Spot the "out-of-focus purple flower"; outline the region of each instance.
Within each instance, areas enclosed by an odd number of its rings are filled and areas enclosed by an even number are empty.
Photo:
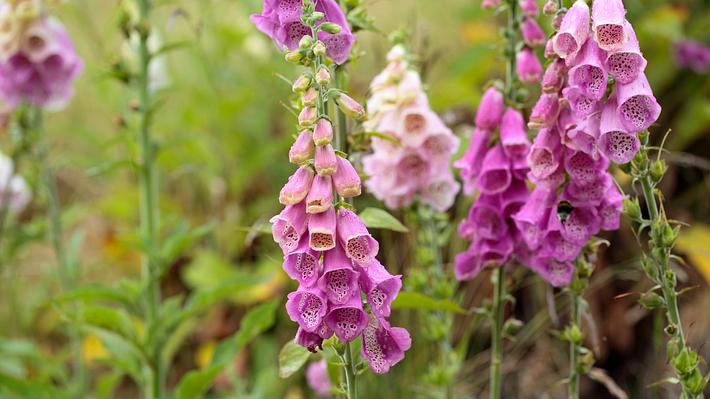
[[[499,126],[505,108],[503,95],[496,87],[489,87],[483,95],[476,114],[475,122],[477,128],[488,130],[494,130]]]
[[[539,81],[541,78],[543,73],[543,69],[539,60],[531,48],[523,48],[517,55],[516,70],[518,78],[521,82],[531,83]]]
[[[325,359],[321,359],[320,361],[312,362],[308,367],[306,371],[306,379],[309,386],[319,397],[330,397],[333,386],[330,380],[327,369],[327,363]]]
[[[538,15],[539,11],[538,5],[536,0],[520,0],[520,7],[524,15],[528,17],[534,17]]]
[[[677,64],[682,68],[692,69],[694,71],[699,74],[705,74],[710,68],[710,46],[701,42],[690,40],[685,40],[674,43],[673,48],[673,53]]]
[[[472,133],[469,146],[463,157],[454,163],[454,167],[458,168],[464,183],[464,193],[467,195],[472,195],[477,185],[478,177],[488,150],[488,145],[491,135],[491,131],[477,128]]]
[[[544,32],[540,27],[534,18],[530,17],[526,17],[523,21],[520,27],[521,33],[525,44],[531,47],[537,47],[545,45],[546,41],[546,36]]]
[[[7,208],[11,214],[19,214],[28,205],[32,197],[32,195],[26,182],[21,176],[14,174],[14,166],[11,159],[0,152],[0,209]]]
[[[282,49],[294,50],[298,48],[299,42],[303,36],[311,34],[311,30],[300,21],[302,10],[302,0],[264,0],[262,14],[252,14],[251,19],[258,29],[273,39],[276,44]],[[335,23],[341,27],[341,31],[335,35],[320,31],[318,37],[326,46],[326,54],[338,64],[342,64],[347,61],[352,47],[355,41],[355,37],[351,32],[344,14],[335,0],[318,0],[315,5],[316,11],[326,14],[323,22]]]
[[[532,129],[540,129],[550,127],[556,121],[560,111],[560,107],[558,95],[557,93],[543,93],[533,108],[530,115],[528,125]]]
[[[83,63],[77,54],[68,34],[65,29],[58,20],[44,16],[40,16],[31,22],[23,32],[19,32],[19,47],[13,52],[6,54],[8,58],[0,59],[0,97],[11,106],[26,102],[51,110],[61,109],[67,104],[73,94],[72,83],[83,70]]]

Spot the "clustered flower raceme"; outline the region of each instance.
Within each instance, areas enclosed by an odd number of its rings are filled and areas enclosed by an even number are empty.
[[[471,280],[484,268],[502,266],[514,256],[520,258],[526,256],[527,252],[519,237],[520,233],[511,218],[528,200],[528,190],[525,179],[528,169],[526,158],[530,147],[523,116],[518,110],[505,107],[503,94],[496,87],[491,87],[484,94],[476,116],[476,124],[469,147],[463,157],[453,165],[459,170],[464,183],[464,191],[468,196],[477,191],[479,195],[470,209],[468,218],[459,225],[459,235],[471,242],[470,247],[464,253],[457,255],[455,262],[455,273],[458,280]],[[498,131],[497,140],[492,136]]]
[[[280,245],[284,255],[283,267],[287,274],[299,284],[298,289],[288,295],[286,307],[289,317],[299,325],[295,341],[313,352],[322,347],[323,340],[335,335],[341,342],[349,342],[362,336],[362,354],[373,372],[383,374],[400,361],[411,345],[409,333],[403,328],[391,327],[386,318],[390,315],[392,302],[401,290],[401,276],[391,275],[376,259],[380,244],[371,236],[363,222],[343,200],[361,195],[361,179],[350,162],[333,148],[333,127],[325,112],[327,101],[333,100],[344,114],[359,120],[366,119],[365,110],[361,105],[341,91],[327,89],[331,78],[328,69],[321,61],[328,52],[328,45],[312,36],[309,28],[297,39],[299,51],[315,60],[313,73],[300,76],[293,84],[293,91],[299,94],[302,108],[297,120],[301,130],[289,152],[289,161],[300,166],[280,191],[279,202],[286,206],[281,213],[271,219],[274,240]],[[286,0],[281,2],[264,0],[264,10],[289,10],[294,3]],[[319,1],[313,10],[313,4],[305,2],[301,11],[310,11],[304,21],[317,15],[318,6],[328,2]],[[342,200],[334,204],[334,191]],[[340,31],[341,27],[336,27],[332,32]]]
[[[536,21],[539,11],[536,0],[521,0],[519,5],[523,15],[520,25],[520,33],[522,37],[524,45],[518,52],[516,59],[516,73],[519,80],[525,83],[531,83],[539,81],[543,72],[543,68],[533,49],[544,45],[546,41],[546,36],[544,32]]]
[[[63,107],[73,95],[72,82],[81,73],[83,66],[66,31],[59,21],[43,14],[38,2],[31,0],[14,0],[0,4],[0,98],[12,107],[24,102],[50,109],[58,109]]]
[[[8,209],[11,214],[18,214],[27,206],[31,199],[32,195],[24,179],[20,176],[14,174],[14,166],[12,160],[0,152],[0,209]]]
[[[371,82],[371,96],[368,102],[369,119],[365,125],[365,129],[387,135],[392,139],[372,137],[373,153],[363,157],[364,170],[369,177],[365,184],[368,190],[390,208],[408,207],[416,199],[440,211],[445,211],[452,205],[459,188],[449,167],[451,156],[458,150],[459,140],[429,106],[427,97],[422,88],[419,74],[411,69],[406,59],[406,52],[403,46],[397,44],[388,54],[389,65]]]
[[[590,21],[590,9],[584,1],[578,0],[562,18],[558,32],[548,43],[546,55],[551,61],[541,81],[542,93],[530,116],[529,127],[540,130],[532,146],[528,160],[530,168],[529,178],[536,186],[525,206],[513,217],[530,251],[529,266],[555,285],[566,285],[571,280],[574,268],[573,262],[589,239],[601,230],[618,230],[623,199],[608,171],[609,161],[621,164],[629,162],[641,146],[635,133],[645,130],[658,118],[660,111],[644,73],[646,63],[631,25],[624,19],[625,11],[621,0],[595,0]],[[615,80],[615,86],[607,97],[609,75]]]
[[[311,35],[311,29],[301,21],[302,9],[302,0],[264,0],[262,13],[252,15],[251,20],[258,29],[273,39],[280,49],[294,50],[298,48],[301,37]],[[330,33],[322,31],[318,33],[318,39],[326,45],[328,56],[338,64],[342,64],[348,60],[353,45],[356,37],[351,33],[345,16],[337,1],[333,0],[315,0],[315,10],[323,13],[325,17],[323,22],[330,22],[336,24],[343,29],[337,33]]]
[[[710,68],[710,46],[701,42],[690,40],[683,40],[678,42],[674,43],[673,48],[674,57],[677,65],[682,68],[690,69],[699,74],[705,74]]]

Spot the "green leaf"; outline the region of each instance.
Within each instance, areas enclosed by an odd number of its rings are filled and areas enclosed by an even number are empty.
[[[0,397],[7,398],[17,398],[48,399],[62,399],[69,398],[69,395],[65,393],[48,383],[44,383],[27,379],[22,379],[16,378],[2,374],[0,374]]]
[[[280,301],[272,300],[249,311],[242,320],[241,327],[237,333],[219,343],[214,352],[210,365],[202,369],[188,372],[181,380],[176,389],[176,399],[193,399],[202,397],[203,393],[208,389],[214,380],[225,367],[232,362],[237,355],[248,343],[273,325],[275,321],[275,313]]]
[[[213,230],[217,222],[212,222],[189,231],[186,223],[182,223],[165,239],[160,252],[161,261],[165,269],[168,268],[175,262],[175,260],[198,241]]]
[[[134,298],[124,293],[124,291],[101,285],[84,285],[84,286],[74,289],[58,296],[53,302],[57,304],[76,301],[97,302],[105,301],[106,302],[112,302],[124,305],[127,308],[131,308],[134,304]]]
[[[291,340],[284,345],[281,350],[278,357],[279,367],[279,376],[284,379],[289,377],[298,371],[307,361],[311,354],[307,349]]]
[[[441,311],[461,314],[465,314],[469,313],[451,300],[438,300],[416,292],[400,292],[396,299],[392,302],[392,308],[397,309],[419,309],[437,311]]]
[[[400,221],[383,209],[369,207],[362,211],[359,215],[365,225],[369,228],[375,228],[392,230],[393,231],[405,233],[409,231]]]

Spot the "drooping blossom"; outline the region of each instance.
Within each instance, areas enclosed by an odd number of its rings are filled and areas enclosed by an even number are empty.
[[[12,160],[0,152],[0,209],[7,208],[11,214],[18,214],[27,206],[30,201],[32,196],[28,186],[24,179],[20,176],[14,174],[14,166]]]
[[[528,155],[529,179],[536,186],[528,201],[513,217],[529,255],[521,262],[555,286],[564,286],[571,281],[574,270],[574,261],[590,238],[601,231],[618,229],[623,198],[608,171],[610,161],[621,164],[629,162],[641,146],[636,134],[654,124],[661,111],[643,71],[646,65],[632,27],[624,18],[625,12],[620,0],[599,0],[594,2],[590,26],[589,9],[583,1],[578,1],[563,17],[560,29],[550,40],[559,59],[554,58],[541,83],[543,92],[529,123],[530,128],[540,129]],[[548,96],[563,98],[556,112],[549,111],[554,103]],[[614,87],[608,91],[607,86],[610,74],[615,80]]]
[[[365,184],[367,189],[390,208],[399,208],[408,206],[417,200],[443,212],[452,205],[459,187],[450,170],[450,161],[459,144],[459,140],[437,115],[430,108],[418,74],[411,69],[406,59],[406,53],[402,45],[396,45],[388,54],[388,64],[382,72],[374,78],[371,84],[371,96],[367,103],[370,116],[365,128],[387,136],[372,138],[373,153],[363,157],[363,165],[368,178]]]
[[[250,19],[258,29],[273,39],[279,48],[293,50],[297,49],[302,37],[311,35],[310,29],[302,23],[300,19],[302,14],[302,0],[263,0],[262,14],[253,14]],[[333,0],[317,0],[315,4],[316,11],[321,12],[326,16],[322,22],[329,22],[337,24],[341,29],[340,33],[332,34],[323,31],[319,32],[318,39],[326,45],[326,54],[338,64],[342,64],[348,60],[353,45],[355,41],[355,37],[351,32],[344,14],[337,1]]]
[[[30,1],[21,1],[14,3],[3,3],[0,7],[0,25],[3,30],[0,40],[0,98],[11,106],[26,102],[48,109],[56,110],[65,106],[73,94],[72,83],[83,69],[83,64],[76,52],[69,36],[65,29],[59,21],[42,13],[39,6]]]
[[[294,342],[314,352],[321,348],[324,340],[334,336],[343,343],[361,338],[365,347],[370,333],[368,329],[373,322],[387,331],[377,335],[385,357],[372,356],[369,350],[365,356],[374,371],[382,374],[401,359],[408,346],[401,344],[396,349],[389,347],[391,337],[398,339],[408,334],[405,329],[390,327],[386,318],[390,315],[392,302],[401,290],[401,276],[392,275],[376,259],[380,248],[379,243],[370,233],[362,220],[344,200],[361,194],[361,180],[357,171],[348,158],[334,147],[332,123],[316,104],[320,101],[333,101],[343,113],[358,120],[365,119],[365,107],[341,91],[336,98],[319,96],[328,90],[331,77],[326,65],[310,74],[304,74],[293,82],[292,88],[300,97],[301,110],[298,116],[299,133],[289,151],[289,161],[298,166],[280,191],[279,201],[285,208],[271,219],[273,239],[279,244],[284,256],[283,267],[288,276],[299,284],[297,290],[288,294],[286,309],[290,319],[299,325]],[[300,30],[301,1],[275,1],[265,0],[263,15],[253,17],[255,25],[278,41],[283,39],[281,28],[304,35],[309,33]],[[331,387],[322,365],[311,366],[307,374],[309,383],[318,394],[327,394]],[[316,10],[324,12],[327,20],[336,22],[349,34],[348,27],[336,2],[321,0],[316,3]],[[426,149],[432,154],[441,151],[440,142],[434,142]],[[347,60],[348,52],[328,55],[341,62]],[[320,39],[327,43],[335,43],[326,37]],[[300,37],[290,37],[289,40],[300,41]],[[387,362],[386,369],[381,366],[382,360]],[[269,25],[273,22],[284,26]]]
[[[325,359],[318,360],[320,361],[310,363],[306,371],[306,378],[308,385],[315,393],[318,397],[331,397],[331,389],[333,389],[333,385],[328,374],[327,367],[327,363]]]

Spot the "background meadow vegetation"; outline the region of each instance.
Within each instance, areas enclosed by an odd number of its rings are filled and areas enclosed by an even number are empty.
[[[268,219],[279,211],[278,191],[294,168],[284,160],[291,143],[295,119],[281,103],[291,96],[290,87],[275,75],[295,77],[299,68],[286,63],[270,41],[250,24],[248,16],[261,10],[260,0],[158,1],[153,18],[164,43],[182,43],[180,48],[164,55],[155,84],[165,85],[158,95],[162,104],[154,119],[154,133],[162,148],[158,159],[163,236],[202,226],[203,234],[171,243],[175,256],[161,287],[165,298],[209,292],[210,304],[168,348],[174,355],[167,385],[173,385],[188,371],[208,365],[218,342],[236,332],[247,310],[273,300],[273,323],[236,356],[208,394],[216,398],[313,398],[301,370],[285,380],[278,376],[278,351],[296,332],[281,305],[295,284],[282,272],[279,248],[265,231]],[[140,275],[140,255],[136,236],[138,191],[128,159],[138,151],[129,132],[133,95],[114,79],[114,65],[125,50],[118,26],[118,9],[116,0],[73,0],[52,8],[69,30],[87,67],[76,85],[76,96],[65,111],[46,115],[45,125],[51,145],[50,161],[56,173],[67,242],[81,282],[111,284]],[[671,168],[662,184],[669,216],[687,223],[676,248],[688,264],[678,266],[680,285],[690,288],[681,295],[681,308],[689,341],[707,360],[710,352],[710,76],[677,68],[671,53],[673,42],[688,37],[710,42],[710,5],[705,1],[626,0],[626,4],[649,65],[647,73],[663,111],[651,141],[658,144],[666,130],[671,129],[664,156]],[[462,138],[467,136],[483,86],[492,78],[501,76],[503,69],[496,44],[501,22],[480,8],[479,2],[467,0],[373,0],[366,6],[380,32],[408,28],[432,105]],[[46,242],[42,193],[38,191],[38,171],[28,161],[22,167],[36,198],[12,226],[0,269],[0,373],[36,382],[60,382],[67,378],[70,354],[65,326],[69,321],[52,301],[60,292],[53,252]],[[627,220],[619,231],[606,237],[613,245],[601,253],[587,295],[593,319],[585,321],[589,347],[596,351],[596,381],[583,379],[582,397],[611,398],[605,384],[619,385],[631,398],[671,398],[674,391],[666,386],[648,388],[667,374],[662,314],[638,306],[638,295],[650,287],[639,266],[636,241]],[[505,347],[506,389],[521,398],[563,398],[568,346],[549,333],[564,326],[567,302],[529,271],[517,267],[512,274],[515,316],[526,325]],[[362,398],[426,397],[429,381],[422,379],[432,355],[418,333],[428,321],[427,310],[407,309],[394,312],[394,320],[411,330],[415,346],[387,378],[365,373],[361,380]],[[478,395],[486,389],[489,333],[486,323],[471,315],[457,315],[453,324],[453,341],[456,345],[471,327],[463,368],[456,379],[456,392]],[[137,398],[138,388],[118,369],[107,363],[107,347],[97,334],[84,333],[81,340],[83,360],[96,398]],[[359,101],[365,98],[370,79],[383,67],[388,46],[386,34],[366,32],[360,35],[356,51],[363,53],[350,67],[351,91]],[[390,271],[404,274],[421,267],[414,242],[417,233],[413,227],[409,233],[377,231]],[[491,295],[487,275],[458,287],[458,304],[465,309],[480,305]],[[447,266],[466,244],[453,234],[445,247]],[[465,215],[469,200],[462,199],[450,215],[457,224]],[[357,207],[380,206],[373,198],[363,195]],[[241,281],[228,290],[214,290],[226,281]],[[402,222],[406,214],[393,212]]]

